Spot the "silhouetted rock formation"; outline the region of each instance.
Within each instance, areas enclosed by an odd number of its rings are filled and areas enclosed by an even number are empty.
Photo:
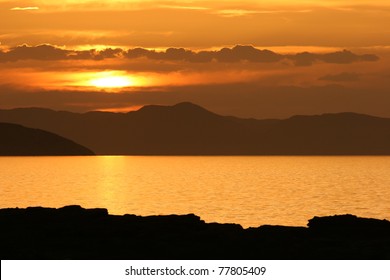
[[[107,209],[84,209],[79,206],[68,206],[59,209],[36,207],[24,209],[0,209],[0,216],[0,255],[1,259],[390,259],[390,222],[385,220],[365,219],[350,215],[346,215],[320,218],[316,217],[309,221],[308,227],[262,226],[258,228],[243,229],[240,225],[228,224],[206,223],[193,214],[181,215],[139,217],[134,215],[117,216],[108,214]]]
[[[94,153],[90,150],[69,140],[54,134],[38,129],[33,129],[14,124],[4,123],[0,123],[0,156],[30,156],[53,155],[93,155]]]
[[[172,106],[146,106],[137,111],[126,113],[91,112],[83,114],[64,112],[33,108],[26,109],[0,110],[0,121],[16,123],[53,132],[90,148],[98,154],[159,155],[390,155],[390,119],[375,117],[352,113],[327,114],[315,116],[296,116],[283,120],[266,120],[244,119],[220,116],[191,103],[182,103]]]

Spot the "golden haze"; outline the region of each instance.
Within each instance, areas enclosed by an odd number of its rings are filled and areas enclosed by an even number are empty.
[[[75,111],[102,110],[122,111],[148,104],[171,104],[183,101],[192,101],[218,113],[260,118],[267,117],[285,117],[295,114],[308,114],[328,112],[351,111],[389,117],[390,98],[387,93],[389,89],[390,36],[386,27],[390,26],[390,3],[386,1],[349,0],[339,1],[272,1],[268,0],[220,1],[100,1],[96,0],[55,2],[46,0],[11,1],[0,0],[0,17],[4,23],[0,28],[0,102],[3,108],[26,107],[33,106]],[[248,48],[234,48],[238,45],[256,48],[260,53]]]

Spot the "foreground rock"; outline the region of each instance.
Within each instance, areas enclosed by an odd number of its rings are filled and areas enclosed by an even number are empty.
[[[390,259],[390,222],[386,220],[367,219],[349,215],[318,218],[311,219],[307,227],[263,226],[257,228],[243,229],[240,225],[228,224],[206,223],[193,214],[185,215],[155,216],[143,217],[132,215],[117,216],[108,214],[107,209],[84,209],[79,206],[69,206],[59,209],[35,207],[24,209],[0,209],[0,255],[1,259]]]

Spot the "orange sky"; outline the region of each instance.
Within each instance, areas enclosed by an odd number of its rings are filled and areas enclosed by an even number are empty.
[[[389,79],[390,75],[390,1],[349,0],[333,1],[258,1],[249,0],[237,1],[99,1],[95,0],[59,1],[37,0],[16,1],[0,0],[0,107],[5,108],[33,106],[78,111],[101,109],[122,110],[153,103],[168,104],[183,101],[192,101],[218,112],[246,117],[286,117],[291,115],[343,111],[353,111],[390,117]]]
[[[30,1],[16,1],[0,0],[0,17],[3,23],[1,29],[0,41],[4,45],[16,45],[24,43],[35,44],[49,43],[68,47],[82,45],[103,45],[157,47],[173,47],[204,48],[240,44],[250,44],[258,46],[303,45],[348,47],[390,45],[390,37],[386,26],[390,26],[390,2],[384,1],[353,0],[347,1],[255,1],[251,0],[237,1],[102,1],[95,0],[65,1],[34,0]]]

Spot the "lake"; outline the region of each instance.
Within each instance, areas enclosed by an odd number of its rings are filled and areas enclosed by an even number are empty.
[[[359,216],[384,219],[390,219],[390,156],[384,156],[209,156],[98,156],[94,157],[0,157],[0,208],[37,206],[58,207],[77,204],[87,208],[107,208],[111,214],[123,214],[128,213],[140,215],[183,214],[194,213],[207,222],[237,223],[247,227],[268,224],[305,226],[310,218],[317,216],[351,213]]]

